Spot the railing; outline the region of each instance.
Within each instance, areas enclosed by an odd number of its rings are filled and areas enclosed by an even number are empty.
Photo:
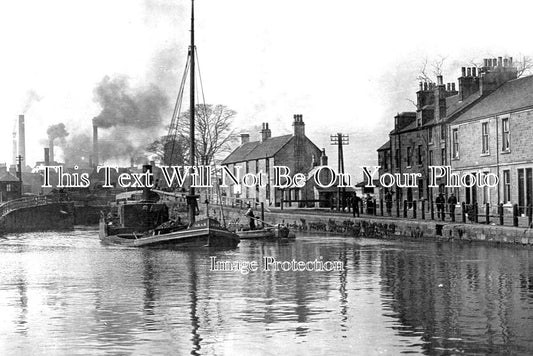
[[[442,205],[426,200],[415,201],[397,200],[388,201],[371,199],[361,199],[354,213],[354,206],[350,203],[342,205],[337,209],[336,202],[328,208],[305,208],[308,202],[325,203],[332,203],[330,202],[315,200],[292,200],[292,209],[300,209],[304,211],[311,211],[316,210],[326,214],[330,211],[334,213],[349,214],[353,216],[379,216],[395,218],[478,224],[483,224],[533,228],[533,206],[520,206],[516,204],[500,204],[496,205],[459,202],[453,205],[446,203]],[[244,208],[249,204],[256,209],[261,204],[252,198],[219,197],[213,194],[210,198],[210,203],[240,208]],[[269,209],[289,209],[288,202],[282,202],[281,206],[276,207],[270,206]]]
[[[29,197],[13,200],[0,204],[0,218],[6,215],[12,211],[19,209],[32,207],[44,205],[64,201],[63,197],[59,196],[37,196],[33,197]]]

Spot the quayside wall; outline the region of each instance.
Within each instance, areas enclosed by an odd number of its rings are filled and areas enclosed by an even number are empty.
[[[533,229],[519,228],[506,226],[473,224],[403,219],[399,218],[388,218],[363,216],[359,218],[346,214],[337,214],[320,211],[294,211],[288,210],[278,211],[265,211],[265,221],[274,224],[281,223],[300,231],[333,232],[353,236],[385,238],[426,238],[440,240],[479,241],[493,243],[518,244],[528,246],[533,246]],[[248,219],[244,214],[245,210],[224,206],[223,210],[226,223],[248,226]],[[210,214],[220,219],[222,215],[218,207],[210,205]],[[260,211],[254,211],[255,217],[260,217]]]

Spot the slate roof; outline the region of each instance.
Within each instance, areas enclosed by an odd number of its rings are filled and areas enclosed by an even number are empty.
[[[269,138],[263,142],[259,141],[249,142],[242,145],[237,148],[227,157],[223,160],[222,164],[228,164],[272,157],[293,138],[292,134],[291,134]]]
[[[466,122],[474,119],[483,118],[496,115],[503,113],[515,111],[533,106],[533,76],[528,76],[508,81],[493,92],[482,99],[477,103],[463,113],[454,123]]]
[[[380,151],[389,150],[391,145],[390,144],[390,140],[387,141],[387,142],[377,149],[377,151]]]
[[[0,182],[19,182],[19,179],[15,176],[8,172],[7,172],[0,177]]]

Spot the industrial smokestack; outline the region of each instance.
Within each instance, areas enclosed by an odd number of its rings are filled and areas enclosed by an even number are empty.
[[[49,166],[50,164],[50,159],[49,148],[46,148],[45,146],[44,151],[44,158],[45,166]]]
[[[17,155],[17,134],[15,129],[13,132],[12,152],[12,165],[15,165],[16,167],[17,161],[16,157]]]
[[[99,157],[98,138],[98,128],[97,126],[93,124],[93,163],[96,167],[97,166],[99,165]]]
[[[49,142],[49,158],[50,162],[54,162],[54,139],[50,139]]]
[[[18,143],[18,156],[22,156],[21,167],[24,170],[26,166],[25,142],[25,120],[24,115],[19,115],[19,122]]]

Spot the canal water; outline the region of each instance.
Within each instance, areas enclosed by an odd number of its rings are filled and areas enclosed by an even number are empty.
[[[533,354],[533,250],[468,244],[363,239],[307,235],[287,243],[242,241],[237,249],[228,251],[131,249],[101,246],[95,230],[77,230],[73,232],[9,235],[0,242],[0,355],[170,354],[175,355],[283,355],[336,354],[340,355],[455,354]],[[287,270],[264,270],[262,263],[265,256],[280,261],[340,261],[345,268],[333,271]],[[257,271],[213,271],[213,256],[217,261],[242,262],[258,261]]]

